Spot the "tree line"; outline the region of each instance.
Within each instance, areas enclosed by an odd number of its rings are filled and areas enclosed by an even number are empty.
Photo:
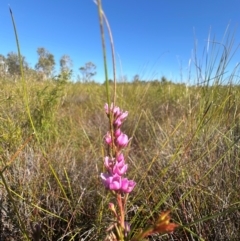
[[[38,61],[34,67],[35,68],[31,68],[27,62],[25,56],[21,56],[21,60],[23,68],[25,73],[33,75],[39,80],[45,80],[54,78],[61,79],[66,81],[71,80],[73,72],[72,67],[73,63],[69,55],[64,54],[59,61],[60,67],[60,71],[58,75],[54,75],[55,66],[56,64],[54,55],[47,50],[47,49],[43,47],[39,47],[37,50],[38,57]],[[18,54],[13,52],[9,52],[6,56],[0,54],[0,77],[19,77],[21,74],[20,63]],[[96,65],[91,62],[87,62],[84,66],[78,67],[81,74],[80,77],[78,74],[78,81],[88,82],[92,81],[92,77],[96,75]]]

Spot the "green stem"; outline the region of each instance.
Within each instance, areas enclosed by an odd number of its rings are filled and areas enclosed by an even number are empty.
[[[130,241],[140,241],[149,235],[153,233],[153,229],[154,228],[150,227],[146,229],[133,237]]]
[[[110,99],[109,88],[108,71],[107,66],[106,51],[105,40],[104,36],[103,19],[102,15],[103,15],[101,4],[101,0],[97,0],[98,9],[99,17],[100,29],[102,44],[103,55],[104,65],[105,80],[106,84],[106,89],[108,105],[110,106]]]
[[[97,0],[98,11],[99,15],[100,31],[101,35],[102,45],[103,56],[104,64],[105,82],[106,88],[107,102],[110,109],[110,91],[109,86],[108,71],[107,67],[106,50],[105,39],[104,35],[103,18],[104,13],[103,12],[101,5],[101,0]],[[113,117],[111,112],[110,111],[109,120],[109,125],[112,141],[114,137],[113,132]],[[112,156],[114,152],[114,145],[112,145],[111,152],[109,151],[110,156]]]
[[[20,50],[20,46],[19,42],[18,37],[16,26],[13,14],[11,9],[9,6],[9,9],[13,25],[15,37],[17,46],[19,62],[20,64],[20,68],[22,83],[23,87],[24,99],[26,108],[31,125],[33,130],[36,135],[37,140],[38,139],[38,135],[37,135],[35,127],[33,123],[33,121],[31,115],[28,99],[28,95],[27,91],[25,78],[24,74],[22,58]]]
[[[119,224],[121,232],[120,233],[121,235],[120,240],[124,240],[124,236],[125,222],[125,213],[123,204],[121,195],[119,192],[117,195],[117,201],[120,213],[119,221],[120,225]]]

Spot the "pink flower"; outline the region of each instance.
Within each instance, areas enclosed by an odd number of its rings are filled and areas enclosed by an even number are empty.
[[[111,133],[109,132],[108,131],[104,138],[106,143],[109,145],[113,144],[112,143]]]
[[[104,107],[106,114],[109,114],[109,110],[108,105],[109,104],[105,103]]]
[[[107,155],[104,159],[104,164],[107,170],[110,171],[111,171],[114,165],[115,158],[114,160],[114,158],[112,159],[108,156]]]
[[[128,180],[127,178],[123,178],[117,174],[111,175],[108,173],[101,173],[101,178],[105,187],[108,189],[118,191],[118,190],[123,192],[125,193],[129,193],[132,191],[136,184],[137,183],[132,180]]]
[[[123,178],[122,181],[121,190],[125,193],[130,193],[132,191],[136,184],[137,183],[132,180],[128,180],[127,178]]]
[[[101,177],[103,183],[106,188],[109,188],[109,184],[108,181],[107,181],[110,176],[110,174],[108,173],[101,173],[100,177]]]
[[[127,146],[128,142],[128,136],[126,134],[122,133],[120,135],[116,140],[116,146],[121,147],[119,148],[123,148]]]
[[[115,174],[119,174],[117,175],[121,176],[126,173],[126,172],[128,168],[128,164],[125,164],[125,161],[123,160],[120,162],[116,162],[113,168],[113,173]]]
[[[120,112],[120,113],[117,117],[114,122],[114,124],[118,129],[122,124],[124,120],[125,120],[128,115],[128,112],[126,111],[124,112]]]
[[[118,130],[117,128],[114,132],[114,135],[116,138],[120,136],[122,132],[121,131],[119,127]]]
[[[122,125],[122,120],[119,118],[117,118],[114,122],[114,126],[118,128]]]
[[[116,174],[113,175],[113,176],[107,173],[103,173],[102,172],[101,177],[103,181],[104,186],[108,189],[113,190],[118,190],[120,189],[122,184],[121,178],[122,177]]]
[[[116,158],[117,162],[120,162],[125,160],[124,157],[123,153],[119,153],[121,154],[118,154]]]
[[[121,119],[119,120],[124,121],[128,115],[128,111],[123,112],[123,110],[120,115],[119,114],[118,119]]]
[[[113,108],[113,104],[112,102],[109,109],[109,107],[107,103],[105,103],[104,108],[107,115],[111,114],[109,113],[112,112],[114,116],[118,116],[121,112],[119,107],[115,106]]]
[[[112,110],[112,111],[115,117],[119,115],[121,112],[120,108],[116,106],[115,105],[113,109]]]

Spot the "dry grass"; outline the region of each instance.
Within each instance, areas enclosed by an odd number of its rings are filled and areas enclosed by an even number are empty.
[[[129,117],[122,129],[132,138],[130,146],[125,150],[129,155],[128,161],[130,168],[128,176],[137,181],[137,185],[130,197],[128,217],[132,227],[138,229],[145,226],[162,210],[172,210],[173,220],[182,226],[174,233],[160,237],[152,237],[148,240],[239,240],[240,198],[239,194],[240,172],[239,141],[240,133],[239,124],[240,88],[229,84],[225,86],[218,84],[213,85],[187,87],[183,85],[152,83],[140,84],[118,84],[118,104],[123,109],[129,111]],[[0,205],[1,209],[0,228],[1,240],[37,240],[38,230],[41,226],[40,240],[102,240],[110,218],[107,208],[111,196],[106,193],[98,177],[103,168],[103,160],[105,149],[102,138],[107,129],[107,121],[103,108],[106,99],[104,86],[96,84],[47,83],[38,83],[27,79],[31,116],[37,133],[30,138],[33,132],[22,97],[20,83],[2,82],[0,105],[0,154],[1,158]]]

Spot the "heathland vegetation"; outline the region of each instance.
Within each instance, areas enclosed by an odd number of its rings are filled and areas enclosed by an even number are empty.
[[[173,83],[164,77],[159,81],[141,81],[136,74],[135,81],[117,83],[116,93],[114,83],[105,81],[111,100],[116,99],[121,109],[129,112],[120,112],[122,119],[115,121],[130,138],[127,142],[118,144],[128,166],[127,176],[135,181],[130,183],[135,188],[130,191],[117,184],[104,188],[100,175],[108,166],[104,160],[108,152],[106,142],[106,133],[109,129],[108,116],[109,109],[103,106],[107,102],[105,85],[93,82],[91,78],[95,73],[96,66],[90,62],[80,69],[87,81],[70,82],[71,71],[66,63],[70,63],[68,55],[62,63],[63,67],[59,75],[52,77],[52,68],[43,68],[54,63],[53,55],[41,48],[38,51],[40,58],[35,70],[29,69],[20,54],[3,57],[1,63],[9,63],[1,71],[0,83],[1,87],[0,93],[0,240],[110,240],[137,240],[136,233],[148,226],[154,225],[157,217],[160,224],[159,212],[170,211],[173,222],[177,227],[174,232],[162,235],[154,234],[149,236],[147,240],[240,240],[240,198],[239,194],[240,174],[240,154],[239,150],[240,128],[240,93],[238,64],[232,71],[227,70],[231,56],[232,39],[228,38],[228,42],[219,44],[214,41],[212,51],[208,52],[203,65],[195,59],[196,79],[191,85]],[[127,233],[125,237],[120,233],[119,239],[106,237],[106,231],[112,224],[119,225],[112,216],[114,196],[107,188],[117,194],[121,203],[121,197],[128,197],[125,223],[120,226],[120,230]],[[11,65],[7,58],[15,59],[16,65]],[[119,134],[117,127],[114,133],[116,139]],[[114,146],[112,141],[113,135],[107,141]],[[18,61],[23,63],[20,72]],[[39,70],[44,74],[39,79]],[[108,173],[105,177],[112,176]]]
[[[188,86],[169,83],[129,83],[118,84],[117,95],[118,102],[124,110],[129,110],[128,121],[122,126],[132,139],[125,151],[129,156],[127,161],[130,165],[128,175],[138,183],[132,195],[129,199],[129,211],[127,215],[132,227],[140,228],[149,223],[156,214],[164,210],[171,210],[173,220],[180,224],[180,228],[172,234],[162,237],[161,240],[233,240],[239,239],[239,207],[240,159],[239,152],[240,122],[239,117],[240,99],[240,87],[236,85]],[[105,86],[94,83],[70,83],[53,81],[37,82],[32,79],[26,79],[27,85],[26,96],[21,82],[1,81],[1,105],[0,145],[1,167],[1,214],[0,224],[2,241],[11,237],[15,240],[22,240],[24,236],[33,237],[41,228],[41,240],[100,240],[109,221],[107,205],[112,195],[106,195],[99,176],[103,169],[104,146],[103,137],[107,129],[107,119],[102,105],[106,102]]]

